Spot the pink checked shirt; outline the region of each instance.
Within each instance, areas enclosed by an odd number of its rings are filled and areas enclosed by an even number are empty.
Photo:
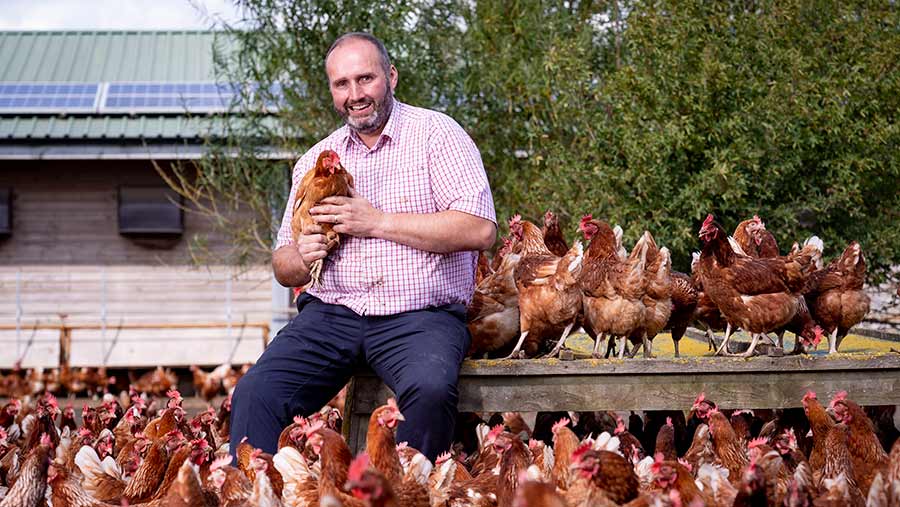
[[[323,149],[330,149],[339,154],[343,167],[353,175],[356,190],[376,208],[389,213],[431,213],[448,210],[460,211],[496,222],[492,196],[478,149],[462,128],[451,118],[438,112],[406,105],[395,100],[391,115],[380,137],[370,150],[346,125],[317,144],[299,159],[293,170],[293,184],[277,240],[276,248],[292,243],[291,230],[292,206],[297,186]],[[326,258],[323,273],[323,287],[307,291],[327,303],[344,305],[361,315],[387,315],[451,303],[468,304],[474,290],[474,274],[478,252],[431,253],[386,240],[342,235],[341,245]]]

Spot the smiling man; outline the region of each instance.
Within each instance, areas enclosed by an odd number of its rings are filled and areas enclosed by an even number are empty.
[[[477,148],[462,128],[447,115],[398,102],[393,95],[399,77],[383,44],[370,34],[353,32],[337,38],[325,57],[325,67],[334,108],[346,124],[310,149],[294,166],[292,191],[287,202],[293,204],[298,184],[324,149],[336,151],[345,169],[353,175],[355,188],[349,197],[328,197],[309,211],[317,223],[331,223],[342,238],[340,246],[326,257],[326,240],[319,225],[306,228],[294,244],[291,238],[292,205],[286,207],[273,258],[274,277],[284,286],[305,286],[310,280],[310,264],[325,258],[321,286],[311,287],[297,299],[298,314],[279,334],[234,390],[232,405],[231,442],[247,437],[252,445],[274,454],[279,434],[295,415],[308,415],[318,410],[342,388],[357,367],[369,365],[396,394],[405,421],[398,428],[397,441],[407,441],[432,460],[449,446],[456,415],[458,371],[470,340],[465,321],[465,307],[473,293],[477,251],[490,248],[496,236],[496,219],[489,185]]]

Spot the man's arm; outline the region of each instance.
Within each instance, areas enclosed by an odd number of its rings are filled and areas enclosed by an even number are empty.
[[[421,250],[438,253],[448,253],[460,251],[470,251],[489,250],[494,243],[496,235],[496,226],[489,220],[463,212],[451,210],[427,214],[386,214],[379,227],[373,231],[373,236],[392,241]]]
[[[424,214],[410,213],[385,213],[375,208],[364,198],[351,189],[351,197],[330,197],[322,200],[320,205],[313,207],[310,211],[312,218],[320,223],[332,223],[336,232],[361,237],[372,237],[385,239],[421,250],[438,253],[486,250],[493,245],[496,235],[496,226],[492,221],[463,212],[452,210]]]
[[[272,257],[272,262],[275,279],[283,286],[288,287],[300,287],[307,284],[310,280],[310,265],[316,260],[324,258],[327,254],[326,239],[319,225],[311,225],[306,227],[298,238],[298,244],[287,244],[275,250]]]

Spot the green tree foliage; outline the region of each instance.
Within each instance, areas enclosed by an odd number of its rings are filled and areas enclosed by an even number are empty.
[[[673,251],[675,266],[686,271],[691,251],[699,248],[695,232],[706,213],[713,212],[728,228],[755,214],[761,215],[784,249],[814,233],[826,240],[826,257],[837,255],[850,240],[859,239],[877,279],[900,260],[900,149],[897,115],[900,104],[900,7],[893,1],[709,1],[695,0],[562,2],[477,0],[408,1],[404,2],[241,0],[247,16],[245,30],[225,30],[239,48],[220,59],[222,80],[284,85],[286,104],[277,115],[258,114],[266,94],[246,95],[237,107],[244,112],[217,145],[242,154],[227,165],[213,155],[199,169],[217,174],[203,184],[238,194],[244,202],[259,199],[271,213],[257,222],[260,252],[267,252],[267,234],[277,228],[287,191],[289,163],[260,162],[261,145],[299,153],[338,126],[324,76],[323,55],[334,38],[348,30],[368,30],[383,38],[401,74],[396,97],[408,103],[443,110],[458,120],[471,134],[481,150],[501,219],[517,212],[537,222],[548,207],[570,222],[565,232],[574,239],[578,217],[589,212],[624,226],[629,244],[645,229]],[[222,180],[236,182],[236,187],[216,187]]]

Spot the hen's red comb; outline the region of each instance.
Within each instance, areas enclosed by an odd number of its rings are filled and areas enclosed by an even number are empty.
[[[230,454],[216,459],[211,463],[210,468],[211,471],[214,471],[226,466],[230,465],[233,460],[233,458]]]
[[[762,445],[767,445],[768,441],[769,440],[765,437],[760,437],[752,439],[748,444],[748,449],[753,449]]]
[[[671,417],[667,417],[666,420],[666,425],[671,427],[675,426],[673,424],[672,418]]]
[[[572,461],[580,461],[581,457],[588,451],[591,450],[591,444],[587,442],[580,445],[573,452],[571,457]]]
[[[564,417],[552,425],[552,432],[554,435],[562,428],[567,426],[570,422],[569,418]]]
[[[369,459],[367,453],[363,452],[358,455],[350,464],[348,472],[348,479],[352,481],[359,481],[362,477],[363,473],[369,468]]]

